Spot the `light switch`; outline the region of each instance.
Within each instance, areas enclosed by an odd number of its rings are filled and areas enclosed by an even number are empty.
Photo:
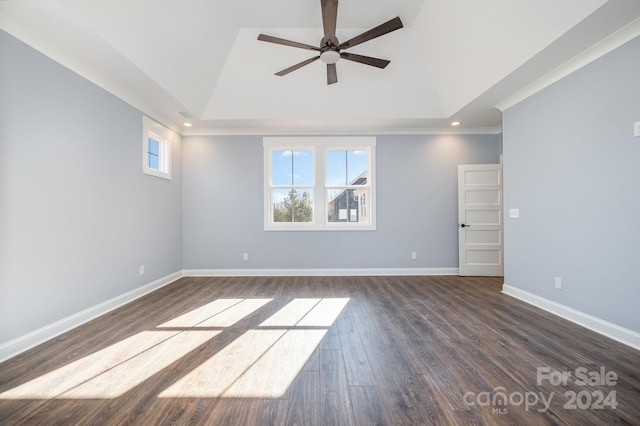
[[[520,213],[518,208],[512,208],[514,209],[509,209],[509,218],[516,219],[517,219],[520,217]]]
[[[636,137],[640,137],[640,121],[634,123],[634,136]]]

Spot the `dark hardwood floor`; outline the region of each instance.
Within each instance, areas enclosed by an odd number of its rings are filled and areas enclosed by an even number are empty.
[[[429,277],[331,277],[185,278],[0,364],[0,425],[104,425],[137,424],[274,425],[564,424],[569,425],[640,424],[640,352],[500,293],[502,278]]]

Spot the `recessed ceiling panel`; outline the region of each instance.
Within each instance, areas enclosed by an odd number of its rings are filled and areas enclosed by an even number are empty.
[[[384,59],[391,61],[385,70],[342,59],[336,63],[338,84],[327,85],[326,65],[319,60],[281,77],[273,74],[316,55],[317,52],[258,41],[257,36],[262,30],[248,29],[240,30],[203,118],[208,119],[295,119],[358,118],[443,117],[441,102],[431,84],[428,66],[422,59],[419,48],[411,28],[405,28],[354,47],[348,52]],[[275,29],[267,32],[271,35],[318,46],[322,35],[320,29]],[[337,36],[343,41],[366,30],[338,29]]]

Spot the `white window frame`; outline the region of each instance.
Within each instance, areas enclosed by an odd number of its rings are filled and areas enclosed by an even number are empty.
[[[264,231],[335,231],[376,230],[376,188],[375,157],[376,137],[354,137],[347,136],[343,137],[263,137],[264,165]],[[325,175],[326,171],[326,153],[330,150],[357,150],[366,151],[368,155],[368,177],[367,185],[369,189],[367,200],[368,208],[368,222],[328,222],[327,201],[327,192]],[[272,151],[293,151],[312,150],[314,155],[313,198],[313,221],[304,223],[298,222],[273,222],[272,211],[273,206],[271,178],[272,174]]]
[[[143,173],[165,179],[171,180],[171,147],[172,141],[175,137],[175,133],[161,124],[156,122],[148,117],[143,116],[142,161],[143,169]],[[159,142],[158,169],[149,167],[149,140],[151,138]]]

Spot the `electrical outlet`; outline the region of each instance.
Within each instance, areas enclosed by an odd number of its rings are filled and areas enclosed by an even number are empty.
[[[417,258],[417,254],[416,252],[412,252],[411,254],[411,258],[412,260],[416,260]]]
[[[563,289],[562,288],[562,279],[559,277],[555,277],[555,288],[559,290]]]
[[[139,268],[139,275],[141,276],[145,274],[145,269],[144,265],[140,265]]]
[[[242,257],[243,261],[248,261],[249,259],[249,254],[247,253],[243,253]]]

